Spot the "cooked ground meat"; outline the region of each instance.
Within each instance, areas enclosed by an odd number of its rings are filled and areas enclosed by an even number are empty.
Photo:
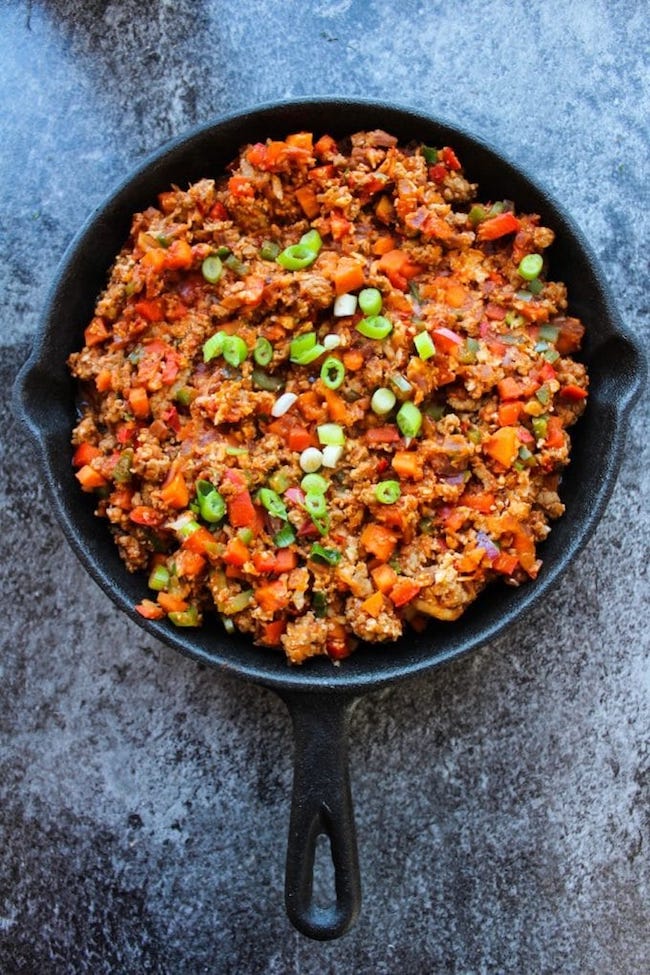
[[[70,368],[79,385],[82,416],[71,437],[81,489],[96,494],[98,507],[129,570],[147,570],[150,593],[136,608],[146,618],[167,618],[175,626],[220,625],[248,633],[257,644],[281,649],[293,664],[324,653],[337,663],[363,641],[393,641],[407,624],[422,630],[428,617],[455,621],[489,582],[518,585],[536,577],[541,563],[536,549],[564,509],[558,490],[560,470],[569,462],[569,428],[584,410],[589,377],[576,358],[585,328],[569,311],[565,286],[545,278],[544,250],[553,243],[553,231],[506,201],[481,201],[452,147],[399,146],[394,136],[376,129],[340,141],[301,133],[244,147],[223,176],[161,191],[157,205],[133,216],[131,235],[118,256]]]

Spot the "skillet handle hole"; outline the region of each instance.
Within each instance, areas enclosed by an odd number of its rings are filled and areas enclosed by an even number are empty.
[[[336,880],[331,841],[329,835],[322,831],[316,838],[315,842],[313,876],[312,902],[316,908],[325,909],[333,909],[336,904],[336,891],[335,886]]]

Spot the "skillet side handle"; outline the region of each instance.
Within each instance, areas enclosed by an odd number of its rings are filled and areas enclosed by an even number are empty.
[[[285,905],[290,922],[304,935],[317,940],[328,940],[340,937],[354,924],[360,909],[361,893],[355,826],[349,776],[347,735],[350,713],[356,699],[346,695],[324,695],[316,693],[285,693],[281,694],[290,711],[294,732],[294,775],[285,878]],[[325,908],[315,904],[313,898],[313,874],[317,839],[323,833],[330,841],[335,881],[335,901]]]

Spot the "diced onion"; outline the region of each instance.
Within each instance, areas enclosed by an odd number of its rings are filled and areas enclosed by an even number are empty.
[[[306,473],[312,473],[317,471],[323,464],[323,453],[317,447],[308,447],[300,453],[299,464],[302,470]]]
[[[272,417],[278,418],[282,416],[291,408],[298,398],[296,394],[291,392],[285,392],[276,400],[271,410]]]
[[[352,315],[355,313],[357,306],[357,296],[350,293],[347,293],[340,295],[335,299],[333,311],[334,316],[339,317],[347,317]]]
[[[344,452],[344,447],[341,445],[326,445],[322,452],[322,466],[331,469],[335,469]]]

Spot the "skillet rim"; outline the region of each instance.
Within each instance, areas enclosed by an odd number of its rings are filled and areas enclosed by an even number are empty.
[[[446,119],[393,101],[332,96],[276,100],[217,117],[193,126],[147,155],[118,182],[86,219],[62,255],[40,318],[30,355],[20,372],[15,387],[15,409],[36,444],[58,518],[71,548],[100,588],[139,626],[165,644],[206,665],[284,692],[333,691],[348,694],[372,690],[424,672],[493,640],[522,617],[564,573],[590,539],[614,490],[623,451],[628,416],[643,387],[646,360],[633,335],[625,328],[608,291],[600,265],[575,221],[540,183],[488,141]],[[79,507],[78,490],[62,492],[53,461],[55,445],[33,401],[40,383],[47,377],[48,353],[54,334],[56,309],[86,241],[103,221],[114,222],[110,212],[146,178],[153,179],[158,169],[211,134],[216,138],[230,126],[245,127],[255,121],[262,122],[296,113],[327,110],[399,117],[401,125],[442,130],[511,174],[542,202],[565,238],[581,254],[599,289],[599,300],[606,314],[610,337],[627,345],[628,363],[609,402],[611,433],[607,451],[599,459],[591,505],[581,518],[564,529],[568,540],[557,557],[546,560],[538,578],[504,600],[503,586],[496,601],[506,603],[506,609],[482,624],[475,605],[454,626],[453,639],[437,649],[432,634],[431,647],[419,658],[408,651],[408,641],[418,643],[411,633],[388,647],[406,645],[396,661],[387,662],[388,648],[360,649],[337,668],[323,658],[315,658],[298,667],[289,667],[280,654],[253,647],[248,639],[216,633],[211,649],[202,646],[213,634],[194,630],[200,641],[184,631],[171,630],[162,622],[145,620],[136,613],[121,581],[90,550],[74,507]],[[552,530],[556,532],[569,516],[568,511]],[[370,653],[383,655],[374,661],[365,657]],[[579,425],[586,424],[589,406]],[[341,128],[353,131],[350,123]],[[50,396],[61,392],[49,389]]]

